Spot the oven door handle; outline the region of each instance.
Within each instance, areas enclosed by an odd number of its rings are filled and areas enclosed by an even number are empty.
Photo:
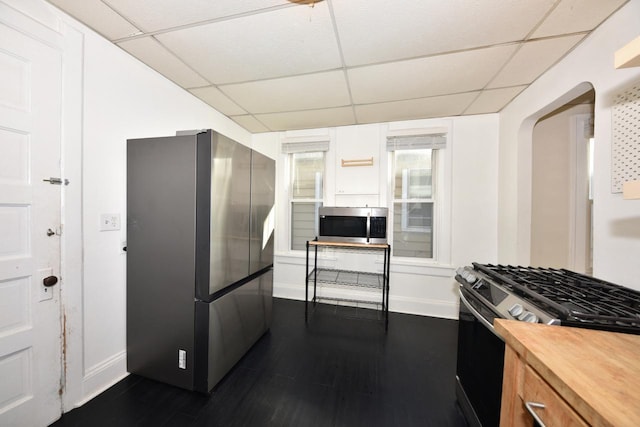
[[[477,311],[469,302],[463,294],[461,289],[459,289],[460,300],[473,315],[473,316],[491,331],[495,335],[502,340],[503,340],[501,336],[496,332],[494,326]]]

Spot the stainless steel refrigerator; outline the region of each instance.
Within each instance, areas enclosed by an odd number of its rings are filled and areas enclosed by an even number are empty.
[[[267,331],[271,324],[275,164],[273,160],[216,132],[208,131],[178,136],[127,140],[127,368],[129,372],[191,390],[209,392],[258,339]]]

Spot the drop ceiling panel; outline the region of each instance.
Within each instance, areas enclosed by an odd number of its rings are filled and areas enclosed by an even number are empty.
[[[267,132],[270,130],[266,126],[250,115],[242,115],[240,116],[231,116],[231,119],[250,132],[255,133]]]
[[[141,31],[99,0],[84,0],[80,1],[74,0],[49,0],[50,2],[101,34],[109,40],[113,40],[131,36]]]
[[[458,93],[482,89],[494,76],[516,49],[515,45],[502,46],[424,58],[352,69],[348,71],[348,75],[354,103],[361,104],[416,98],[439,95],[450,93]]]
[[[629,0],[562,0],[560,3],[531,36],[535,38],[540,37],[544,37],[557,34],[567,34],[576,32],[589,31],[593,29],[621,6]]]
[[[480,94],[464,112],[464,114],[475,114],[494,113],[499,111],[518,95],[527,86],[515,86],[517,87],[512,87],[488,90],[484,90]]]
[[[350,105],[350,100],[344,72],[340,70],[292,77],[221,86],[220,89],[244,108],[252,113],[263,113],[291,111],[343,106]]]
[[[278,113],[264,114],[256,115],[256,118],[267,126],[270,130],[275,131],[297,129],[306,129],[339,126],[353,124],[355,120],[352,107],[342,107],[320,110],[313,110],[296,112]]]
[[[461,94],[441,96],[402,101],[356,106],[356,116],[358,123],[374,123],[378,122],[408,120],[421,118],[442,117],[460,115],[477,96],[478,92],[470,92]]]
[[[527,84],[531,83],[544,72],[554,64],[578,43],[583,39],[584,35],[574,35],[550,39],[546,39],[528,42],[523,45],[509,62],[489,85],[490,88],[513,86]]]
[[[285,0],[245,0],[239,1],[183,0],[102,0],[106,3],[135,23],[144,31],[148,32],[225,17],[246,13],[279,5],[290,4]],[[66,0],[80,3],[82,1],[72,0]]]
[[[499,111],[517,94],[568,53],[594,28],[628,0],[325,0],[313,5],[296,4],[291,0],[48,0],[113,41],[144,62],[252,132],[357,124],[355,113],[357,108],[359,122],[401,120],[442,115],[475,114]]]
[[[400,2],[387,0],[350,0],[332,2],[337,26],[346,64],[352,66],[427,55],[521,40],[531,31],[551,8],[556,0],[501,1],[497,0],[404,0]]]
[[[317,4],[312,8],[307,6],[290,7],[273,11],[157,35],[159,40],[214,84],[232,83],[285,76],[339,68],[341,62],[327,6],[325,2]]]
[[[207,87],[190,89],[190,92],[225,115],[241,115],[247,112],[230,99],[218,89],[212,86]]]
[[[208,85],[209,83],[172,54],[152,37],[146,37],[130,40],[118,43],[119,46],[149,66],[184,88],[188,88]]]

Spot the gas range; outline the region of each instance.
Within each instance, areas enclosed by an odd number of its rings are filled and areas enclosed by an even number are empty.
[[[496,318],[512,319],[527,322],[597,329],[608,331],[640,334],[640,292],[567,270],[473,263],[456,271],[456,279],[460,285],[459,291],[460,297],[458,331],[458,345],[456,375],[456,395],[462,411],[471,426],[499,426],[504,366],[505,343],[492,325]]]
[[[472,266],[458,269],[456,279],[465,291],[460,293],[474,299],[481,299],[498,317],[523,321],[588,328],[636,334],[640,334],[640,292],[588,276],[563,269],[542,268],[498,265],[473,263]]]

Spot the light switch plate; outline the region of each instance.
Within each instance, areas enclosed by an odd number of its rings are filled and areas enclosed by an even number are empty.
[[[120,230],[120,214],[101,214],[100,221],[100,231],[111,231]]]

